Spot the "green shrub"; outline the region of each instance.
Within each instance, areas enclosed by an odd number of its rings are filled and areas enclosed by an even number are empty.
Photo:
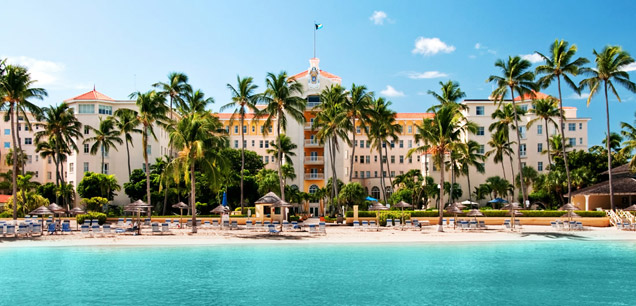
[[[549,210],[545,211],[533,210],[520,210],[524,217],[547,217],[558,218],[568,212],[565,211]],[[412,218],[415,217],[437,217],[440,215],[436,209],[432,211],[404,211],[404,213]],[[485,217],[509,217],[508,212],[509,211],[503,210],[480,209]],[[604,217],[606,216],[605,212],[599,211],[574,211],[582,217]],[[358,217],[363,218],[371,217],[375,218],[377,215],[375,211],[358,211]],[[450,214],[444,211],[444,217],[454,217],[454,214]],[[353,217],[353,212],[351,211],[346,212],[346,217]],[[387,212],[396,213],[399,215],[400,211],[389,211]],[[388,211],[380,211],[380,216]],[[400,218],[392,215],[392,218]],[[463,215],[458,213],[458,217]],[[464,210],[465,214],[468,210]]]
[[[83,205],[86,209],[88,211],[92,211],[99,212],[103,211],[104,207],[104,206],[108,204],[108,200],[107,198],[99,197],[93,197],[91,198],[85,198],[81,201]]]
[[[0,218],[12,218],[13,214],[13,211],[11,209],[7,209],[9,210],[6,210],[1,213],[0,214]]]
[[[294,221],[298,222],[300,220],[300,216],[289,216],[289,220],[290,222]]]
[[[83,224],[85,220],[92,220],[97,219],[99,225],[103,225],[106,221],[107,217],[106,214],[102,213],[94,212],[90,212],[86,214],[81,214],[76,216],[76,220],[78,224]]]
[[[378,214],[378,222],[380,226],[385,226],[387,222],[387,219],[400,219],[402,223],[403,222],[410,219],[411,217],[411,211],[379,211]]]

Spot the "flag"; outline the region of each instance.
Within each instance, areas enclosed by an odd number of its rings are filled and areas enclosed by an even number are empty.
[[[316,29],[320,29],[324,26],[321,24],[315,24],[315,29],[318,30]]]

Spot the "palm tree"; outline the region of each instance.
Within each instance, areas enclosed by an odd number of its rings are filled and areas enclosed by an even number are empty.
[[[447,104],[435,110],[433,118],[424,118],[421,124],[417,126],[417,132],[415,135],[415,141],[426,140],[424,145],[409,150],[407,157],[417,152],[420,153],[430,151],[434,158],[434,160],[440,167],[440,185],[444,186],[444,164],[445,155],[453,150],[460,141],[462,135],[468,132],[468,126],[465,118],[458,110],[456,105]],[[443,192],[440,192],[440,199],[438,208],[439,214],[438,231],[443,232],[442,224],[444,207],[443,206]]]
[[[37,99],[42,100],[47,94],[46,90],[32,87],[36,80],[32,80],[29,72],[24,67],[11,65],[7,65],[4,70],[4,74],[0,79],[0,96],[2,107],[7,110],[7,114],[10,116],[13,151],[17,152],[19,148],[18,143],[19,136],[16,127],[16,117],[20,109],[36,109],[37,107],[29,102],[30,99]],[[13,189],[13,202],[17,203],[17,170],[18,165],[17,158],[18,157],[15,153],[13,156],[13,175],[12,179]],[[17,219],[17,210],[13,210],[13,220]]]
[[[129,145],[134,146],[132,136],[132,134],[141,133],[142,131],[138,127],[140,123],[139,122],[133,110],[129,109],[122,108],[115,111],[114,115],[115,125],[121,135],[123,135],[125,140],[127,157],[128,172],[130,177],[131,173],[130,156]]]
[[[145,165],[146,179],[147,201],[150,206],[151,204],[150,183],[150,169],[148,159],[148,140],[151,135],[156,141],[157,139],[154,129],[155,124],[164,125],[167,120],[166,113],[168,109],[165,105],[165,96],[153,90],[145,93],[137,92],[131,94],[129,98],[136,98],[136,104],[139,110],[134,112],[137,119],[142,127],[142,138],[143,154]]]
[[[519,127],[517,115],[517,109],[515,101],[514,92],[516,91],[522,99],[526,95],[534,96],[534,90],[538,90],[538,86],[534,82],[534,73],[528,70],[531,66],[530,62],[518,56],[513,57],[509,57],[507,62],[500,59],[495,62],[495,66],[501,69],[502,76],[491,75],[486,82],[495,82],[497,87],[492,93],[493,97],[502,103],[505,95],[510,89],[511,101],[513,106],[515,127]],[[522,169],[521,158],[521,141],[519,129],[516,129],[517,145],[517,150],[518,168]],[[527,200],[527,196],[523,182],[523,174],[521,174],[521,188],[524,204]]]
[[[350,126],[352,135],[352,143],[354,144],[351,149],[352,149],[350,160],[349,181],[351,181],[353,173],[355,151],[356,149],[356,120],[361,129],[366,131],[366,127],[372,115],[371,106],[372,98],[372,93],[368,92],[365,85],[358,86],[354,83],[351,88],[348,99],[345,100],[344,105],[344,110],[347,112],[346,117],[352,121]]]
[[[279,141],[281,132],[285,132],[287,127],[287,116],[301,124],[305,122],[304,112],[307,101],[299,96],[303,93],[303,86],[294,79],[288,77],[286,72],[282,71],[277,75],[270,73],[267,74],[266,83],[267,88],[263,96],[263,101],[265,101],[267,106],[262,113],[269,115],[264,123],[264,127],[271,127],[273,120],[276,120],[276,137]],[[281,150],[277,158],[279,181],[281,185],[281,199],[285,201],[284,187],[281,166],[282,168],[282,161]]]
[[[563,154],[562,141],[561,137],[562,138],[560,134],[555,134],[549,138],[549,146],[548,144],[549,149],[542,152],[542,154],[548,154],[553,160],[557,158],[557,157],[563,159],[564,159]],[[571,147],[571,146],[568,142],[566,145],[566,149]]]
[[[206,112],[207,105],[214,103],[214,98],[210,97],[206,98],[204,93],[200,89],[195,91],[194,90],[190,90],[185,93],[184,99],[181,105],[179,106],[178,111],[182,116],[189,114]]]
[[[459,103],[462,98],[466,97],[466,94],[460,88],[460,83],[450,80],[445,83],[440,81],[439,84],[441,88],[441,95],[435,92],[430,90],[427,93],[433,96],[440,104],[437,104],[432,107],[433,110],[438,109],[442,106],[446,104],[452,103],[458,105],[459,109],[463,110],[467,110],[469,108],[464,104]]]
[[[605,146],[610,148],[611,152],[616,153],[618,153],[621,149],[621,144],[623,140],[622,136],[619,134],[615,132],[611,132],[609,137],[606,136],[605,139],[602,140],[602,144],[606,145]],[[609,146],[607,142],[607,141],[609,140]]]
[[[101,150],[101,173],[104,174],[104,158],[112,148],[118,151],[116,144],[122,145],[123,141],[120,136],[120,132],[115,127],[115,120],[111,118],[102,119],[100,116],[100,121],[99,128],[95,128],[91,126],[86,126],[96,135],[86,139],[85,138],[84,143],[89,143],[94,142],[90,149],[90,154],[93,155],[97,154],[98,150]]]
[[[392,103],[380,97],[373,101],[373,114],[370,121],[369,139],[371,140],[373,147],[377,148],[380,158],[381,178],[380,182],[385,203],[387,203],[386,198],[386,189],[384,186],[385,173],[383,169],[383,165],[386,160],[390,183],[392,186],[392,179],[390,175],[388,152],[387,148],[389,139],[395,141],[399,140],[397,134],[402,132],[402,126],[396,123],[395,114],[389,107]],[[385,154],[383,159],[382,150],[383,145],[385,149]]]
[[[471,193],[470,174],[470,167],[475,167],[476,171],[480,173],[485,173],[485,168],[484,164],[485,156],[479,152],[480,148],[480,144],[473,140],[469,140],[462,148],[459,152],[459,157],[456,162],[460,165],[459,169],[461,174],[466,175],[467,178],[468,188],[469,201],[472,201]]]
[[[525,110],[518,106],[515,107],[511,104],[507,104],[502,107],[494,111],[491,115],[491,119],[498,119],[489,126],[489,130],[491,133],[494,129],[497,133],[501,133],[505,138],[506,142],[515,143],[510,141],[510,137],[509,133],[510,129],[517,130],[516,121],[521,120],[521,116],[525,114]],[[511,154],[507,154],[509,158],[510,162],[512,177],[516,176],[515,175],[514,170],[513,158],[512,156],[514,152],[509,153]]]
[[[227,167],[227,164],[224,158],[220,153],[221,149],[227,144],[227,137],[223,136],[222,124],[217,118],[208,113],[193,113],[182,118],[172,126],[169,136],[171,144],[179,151],[176,158],[169,164],[166,170],[171,173],[176,177],[183,175],[186,184],[190,183],[190,204],[192,212],[192,233],[197,233],[196,206],[196,188],[195,169],[198,169],[206,174],[209,182],[217,187],[222,179],[222,174]]]
[[[630,64],[634,63],[634,59],[625,51],[619,46],[606,46],[600,53],[594,50],[596,68],[585,68],[581,69],[581,73],[591,76],[581,81],[579,86],[589,88],[590,92],[587,102],[588,106],[595,94],[599,93],[599,86],[603,86],[604,90],[606,111],[607,129],[607,145],[610,200],[611,210],[615,209],[613,197],[612,174],[612,160],[609,137],[611,133],[610,128],[608,87],[620,102],[621,101],[616,90],[614,83],[623,86],[631,92],[636,92],[636,84],[630,80],[629,74],[623,70]]]
[[[297,149],[297,145],[293,143],[289,137],[285,134],[281,134],[279,138],[276,143],[270,144],[271,148],[266,150],[267,154],[277,155],[277,157],[280,152],[286,164],[293,165],[292,157],[296,156],[295,150]]]
[[[538,80],[538,84],[543,88],[548,88],[552,81],[556,79],[559,95],[559,126],[562,137],[562,147],[565,151],[565,139],[563,119],[564,112],[562,104],[561,81],[561,76],[566,84],[576,92],[580,94],[580,89],[570,78],[570,76],[577,76],[583,65],[590,61],[582,57],[573,60],[577,50],[576,45],[570,45],[565,41],[556,39],[550,46],[547,56],[539,52],[535,52],[542,57],[546,64],[538,66],[535,71],[537,75],[542,74],[546,74]],[[569,167],[566,152],[563,153],[566,173],[568,184],[568,201],[571,201],[571,181]]]
[[[493,155],[493,159],[494,163],[501,163],[502,167],[502,172],[505,180],[506,178],[506,173],[504,164],[503,160],[505,155],[510,156],[514,153],[511,147],[514,142],[509,142],[505,136],[503,132],[499,132],[491,134],[491,140],[487,143],[492,149],[484,154],[486,158]]]
[[[505,197],[510,192],[512,192],[513,186],[509,181],[498,176],[493,176],[495,177],[490,177],[486,179],[486,183],[489,185],[490,189],[494,194],[494,197]]]
[[[636,127],[632,125],[625,122],[621,122],[621,127],[622,129],[621,134],[625,139],[624,143],[624,147],[622,148],[622,152],[626,153],[626,155],[630,155],[636,148]],[[630,161],[629,166],[632,170],[636,172],[636,156],[633,156]]]
[[[524,185],[526,189],[530,186],[531,186],[533,182],[537,180],[538,176],[538,172],[532,167],[528,166],[524,166],[526,167],[523,167],[520,174],[515,177],[515,183],[517,186],[521,186],[520,181],[520,177],[521,173],[523,176],[524,181],[525,179]],[[525,191],[528,192],[528,190]]]
[[[159,82],[152,85],[154,87],[160,90],[158,93],[169,97],[169,103],[170,119],[173,120],[173,116],[172,111],[174,110],[173,103],[178,107],[182,106],[187,93],[192,91],[191,87],[188,83],[188,78],[186,74],[178,72],[172,72],[168,74],[168,83]],[[172,148],[170,148],[170,154],[172,157]]]
[[[546,144],[548,152],[550,150],[549,133],[549,129],[548,127],[551,122],[555,126],[558,124],[552,119],[562,113],[556,105],[556,99],[549,97],[550,98],[539,99],[533,100],[533,107],[530,111],[530,113],[533,113],[536,117],[528,121],[527,125],[528,129],[536,122],[543,120],[545,123]],[[548,157],[550,167],[551,169],[552,161],[550,155]]]
[[[40,144],[42,138],[47,138],[48,145],[55,151],[55,156],[54,160],[56,167],[56,183],[59,189],[64,189],[65,184],[63,175],[64,171],[64,163],[69,155],[79,151],[76,140],[83,138],[84,136],[81,132],[82,125],[74,114],[74,109],[70,107],[65,103],[62,104],[43,108],[41,117],[37,126],[43,129],[35,133],[35,142]],[[70,208],[69,204],[71,199],[68,197],[62,197],[62,205],[66,204],[67,208]],[[43,145],[40,149],[44,149],[47,145]]]
[[[227,84],[227,88],[230,90],[232,97],[232,101],[229,103],[221,107],[221,111],[230,108],[234,108],[234,111],[230,120],[230,126],[237,115],[239,117],[241,134],[241,162],[240,185],[240,200],[241,210],[243,213],[244,205],[244,170],[245,160],[244,153],[245,147],[244,132],[244,123],[248,110],[255,114],[256,114],[260,111],[255,107],[260,97],[255,91],[259,87],[253,83],[253,77],[248,77],[242,78],[237,75],[237,88],[233,87],[231,84]]]
[[[339,149],[339,139],[351,145],[348,135],[348,131],[352,130],[351,122],[348,118],[344,103],[347,99],[347,94],[344,87],[336,84],[329,87],[323,90],[320,95],[320,102],[318,109],[312,128],[318,130],[316,135],[317,141],[321,144],[328,143],[328,149],[330,156],[332,175],[332,181],[337,182],[336,161],[336,153]],[[333,205],[335,199],[339,193],[338,184],[332,184],[331,200]]]

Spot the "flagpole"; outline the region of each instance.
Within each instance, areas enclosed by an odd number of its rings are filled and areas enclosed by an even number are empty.
[[[313,58],[316,58],[316,23],[314,20],[313,30],[314,28],[314,39]]]

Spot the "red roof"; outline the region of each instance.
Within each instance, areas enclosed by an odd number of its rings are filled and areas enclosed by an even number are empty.
[[[7,203],[8,201],[12,196],[13,195],[4,195],[0,194],[0,203]]]
[[[229,119],[232,117],[233,113],[216,113],[217,118],[222,119],[220,120]],[[246,113],[245,115],[245,119],[253,119],[255,118],[254,113]],[[240,119],[239,118],[238,113],[235,117],[236,120]],[[265,115],[261,116],[259,117],[262,118],[266,117],[266,115]]]
[[[113,99],[95,90],[95,87],[93,90],[83,94],[70,99],[65,100],[65,102],[80,100],[97,100],[114,101]]]
[[[398,119],[415,118],[419,119],[428,118],[433,118],[435,114],[431,113],[396,113],[396,116],[394,116]]]
[[[334,79],[341,79],[340,77],[330,73],[323,70],[319,70],[321,75],[327,78]],[[304,71],[299,73],[289,78],[292,79],[296,79],[301,78],[309,74],[307,70]]]
[[[530,94],[525,94],[521,97],[517,97],[513,100],[518,101],[530,101],[534,99],[542,99],[549,98],[550,96],[546,94],[539,92],[534,92],[534,97]]]

